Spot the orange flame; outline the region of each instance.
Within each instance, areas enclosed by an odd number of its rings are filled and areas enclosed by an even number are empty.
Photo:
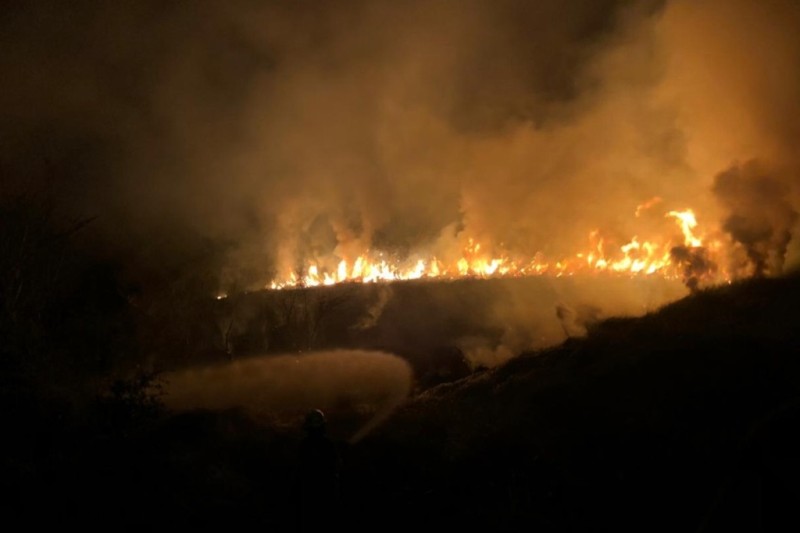
[[[678,244],[690,250],[704,248],[703,239],[696,234],[698,224],[694,213],[690,208],[682,211],[670,211],[664,216],[675,220],[683,234],[683,242],[679,243],[666,239],[642,240],[637,235],[621,246],[611,246],[596,229],[589,235],[590,249],[556,261],[548,261],[539,253],[531,259],[513,258],[507,255],[491,256],[480,243],[468,237],[461,258],[446,263],[435,256],[425,257],[417,256],[410,260],[391,262],[380,252],[368,252],[351,261],[341,260],[335,269],[327,271],[318,263],[310,262],[303,272],[290,274],[282,279],[273,280],[267,287],[273,289],[320,286],[348,282],[368,283],[426,279],[451,280],[461,278],[515,277],[541,275],[566,276],[589,272],[639,276],[660,275],[674,280],[681,277],[681,267],[673,261],[671,251]],[[637,207],[637,213],[661,201],[659,197]],[[719,251],[719,243],[712,243],[711,252]],[[723,281],[711,279],[707,282]]]

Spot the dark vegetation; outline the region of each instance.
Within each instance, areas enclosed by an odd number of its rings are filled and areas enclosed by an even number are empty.
[[[413,400],[371,439],[369,453],[374,464],[393,464],[390,475],[375,476],[372,480],[389,479],[386,487],[406,487],[413,507],[433,508],[430,517],[440,523],[479,524],[493,530],[517,530],[525,526],[548,531],[628,530],[633,531],[789,531],[797,528],[798,482],[800,478],[800,362],[798,358],[800,316],[795,305],[800,294],[800,278],[792,276],[781,279],[759,279],[701,292],[639,319],[610,319],[597,324],[585,339],[574,339],[543,353],[524,354],[498,369],[428,391]]]
[[[800,477],[800,276],[791,275],[775,279],[756,279],[702,291],[637,319],[611,318],[592,325],[587,336],[541,352],[522,354],[496,369],[439,375],[440,384],[416,366],[418,376],[432,379],[373,433],[355,444],[347,441],[366,421],[363,414],[345,406],[328,410],[331,437],[339,444],[342,460],[340,519],[349,530],[430,530],[444,528],[496,531],[797,531]],[[261,527],[276,531],[292,530],[298,512],[315,512],[296,500],[295,472],[301,413],[269,417],[240,410],[170,413],[160,400],[160,369],[191,364],[186,354],[203,352],[208,359],[234,357],[249,350],[312,349],[335,342],[328,336],[347,315],[346,301],[330,290],[316,300],[302,290],[273,304],[242,307],[196,294],[183,282],[161,299],[132,287],[115,264],[82,251],[75,238],[89,221],[61,221],[43,199],[26,196],[0,208],[0,338],[3,439],[1,483],[5,516],[30,525],[131,527]],[[180,295],[193,299],[186,321],[217,319],[217,329],[199,331],[196,323],[168,321]],[[408,357],[431,350],[447,360],[460,358],[447,346],[422,342],[409,348]],[[365,344],[379,349],[386,336]],[[260,321],[261,329],[241,325]]]

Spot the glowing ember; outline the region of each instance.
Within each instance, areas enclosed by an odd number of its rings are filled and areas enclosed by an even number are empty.
[[[706,245],[696,233],[698,224],[694,212],[688,209],[681,211],[670,211],[664,216],[675,220],[683,234],[683,242],[666,239],[642,240],[637,235],[621,246],[612,246],[597,229],[589,233],[590,249],[555,261],[549,261],[539,253],[531,259],[514,258],[507,255],[493,256],[486,252],[487,248],[471,238],[467,239],[461,257],[448,263],[434,256],[426,257],[417,256],[404,261],[388,261],[382,252],[367,252],[350,261],[340,260],[335,269],[327,270],[320,263],[310,262],[303,271],[275,280],[267,286],[271,289],[320,286],[348,282],[368,283],[426,279],[452,280],[462,278],[516,277],[542,275],[567,276],[588,273],[604,273],[635,276],[659,275],[671,279],[679,279],[686,276],[686,268],[673,252],[677,246],[682,250],[681,258],[695,253],[704,257],[719,251],[720,243],[716,242]],[[704,283],[711,284],[725,280],[723,275],[717,271],[702,273]],[[660,202],[661,198],[654,198],[636,208],[636,215]]]

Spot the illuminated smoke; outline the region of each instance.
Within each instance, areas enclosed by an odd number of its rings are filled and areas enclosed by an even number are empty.
[[[620,261],[639,269],[646,242],[660,242],[659,258],[676,261],[677,275],[691,285],[710,272],[723,276],[779,273],[785,250],[796,244],[789,215],[797,210],[797,140],[800,129],[800,4],[791,0],[611,0],[344,2],[198,2],[190,6],[152,1],[92,6],[44,0],[17,4],[0,23],[0,66],[8,82],[0,93],[3,189],[58,171],[51,185],[76,214],[96,217],[94,242],[125,262],[132,278],[145,284],[189,269],[199,285],[231,294],[306,274],[313,263],[319,273],[338,273],[342,260],[351,271],[362,256],[396,262],[456,265],[471,243],[481,245],[478,270],[501,269],[492,259],[531,264],[544,257],[556,275],[563,260]],[[759,209],[735,201],[724,178],[714,177],[749,160],[758,160],[781,193],[766,193],[756,186]],[[704,234],[703,247],[686,244],[663,213],[692,209]],[[610,255],[600,259],[595,244]]]
[[[563,303],[556,304],[556,315],[562,326],[564,333],[567,338],[585,336],[590,327],[599,321],[602,312],[600,308],[590,305],[581,305],[576,310]]]
[[[597,267],[644,273],[663,268],[641,259],[644,250],[654,250],[652,240],[666,245],[658,260],[674,262],[674,273],[694,290],[716,275],[718,281],[748,272],[730,265],[738,250],[725,239],[665,243],[672,231],[642,215],[692,208],[703,217],[706,235],[722,235],[727,214],[715,201],[713,177],[740,157],[759,156],[777,161],[791,154],[782,148],[782,140],[796,125],[773,123],[780,110],[797,108],[786,87],[797,87],[797,78],[774,73],[797,55],[797,40],[789,37],[786,21],[797,17],[797,9],[784,1],[761,7],[745,2],[673,2],[655,11],[644,5],[617,10],[585,58],[569,73],[573,91],[551,101],[537,100],[532,112],[476,129],[429,106],[442,97],[429,92],[424,80],[400,82],[390,75],[381,95],[392,105],[375,110],[386,118],[378,129],[380,142],[372,160],[378,175],[390,174],[393,180],[365,186],[343,177],[355,210],[328,209],[328,202],[313,201],[327,216],[335,244],[310,254],[293,245],[294,256],[277,275],[279,285],[295,275],[290,284],[320,284],[360,278],[361,264],[375,265],[368,279],[414,279],[418,277],[489,276],[510,273],[559,275],[575,269],[575,255],[586,257]],[[439,77],[468,67],[476,46],[467,37],[485,30],[468,15],[454,17],[456,31],[451,37],[464,48],[435,55]],[[743,31],[763,36],[771,49],[743,52],[738,45]],[[412,220],[401,214],[405,203],[426,206],[427,218]],[[426,59],[412,54],[399,56],[400,65],[428,66]],[[601,238],[603,256],[586,247],[586,236],[593,232]],[[436,220],[445,225],[412,231],[413,225]],[[373,221],[363,206],[383,206]],[[760,245],[782,247],[777,240],[762,241]],[[410,101],[401,90],[416,89]],[[287,239],[303,241],[302,231]],[[312,205],[300,194],[296,199],[306,206]],[[763,253],[782,255],[779,249]],[[718,19],[728,22],[720,29]]]
[[[384,309],[392,296],[392,289],[390,285],[383,285],[378,288],[376,292],[376,297],[373,303],[366,311],[357,323],[353,325],[353,328],[361,330],[372,328],[376,325]]]

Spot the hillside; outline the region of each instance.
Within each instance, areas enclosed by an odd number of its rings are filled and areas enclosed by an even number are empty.
[[[393,466],[376,476],[364,466],[357,486],[405,487],[413,508],[423,508],[443,524],[481,525],[490,530],[515,530],[534,525],[539,530],[575,530],[702,531],[740,529],[757,530],[759,521],[766,529],[788,517],[795,526],[798,519],[790,512],[799,502],[797,489],[800,434],[800,310],[800,278],[794,276],[782,279],[752,280],[695,294],[639,319],[609,319],[595,326],[585,339],[572,339],[553,350],[522,355],[502,367],[427,392],[409,403],[363,447],[373,454],[371,462]]]
[[[605,320],[592,327],[587,335],[542,352],[521,354],[504,365],[426,390],[411,399],[365,439],[349,444],[347,440],[365,419],[351,405],[329,413],[330,434],[337,441],[342,460],[339,517],[350,530],[466,528],[490,531],[728,531],[732,523],[749,530],[778,531],[771,527],[787,517],[796,525],[798,463],[800,408],[800,310],[800,277],[785,278],[752,280],[701,292],[639,318]],[[71,423],[55,418],[30,421],[36,446],[5,458],[4,485],[11,490],[10,511],[33,520],[139,526],[256,526],[291,531],[303,504],[296,499],[294,469],[301,432],[298,419],[271,419],[237,409],[163,414],[118,427]]]

